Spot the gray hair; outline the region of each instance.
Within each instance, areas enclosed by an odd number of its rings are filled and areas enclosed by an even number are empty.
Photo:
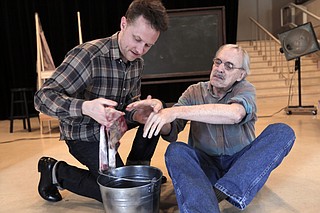
[[[248,52],[241,47],[235,44],[225,44],[220,47],[216,53],[216,57],[224,48],[231,48],[236,49],[236,50],[241,52],[242,54],[243,61],[242,62],[242,68],[246,71],[246,75],[249,75],[250,73],[250,58]]]

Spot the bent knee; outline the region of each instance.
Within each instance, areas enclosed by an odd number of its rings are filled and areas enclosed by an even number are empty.
[[[187,144],[183,142],[173,142],[175,143],[170,143],[165,153],[165,159],[168,160],[180,158],[184,158],[184,156],[188,156],[195,151]]]
[[[187,144],[180,142],[172,142],[174,143],[170,143],[167,148],[165,154],[165,156],[175,155],[179,153],[180,151],[181,150],[185,148],[183,147]]]
[[[274,123],[276,124],[271,124],[267,127],[270,128],[274,129],[273,130],[278,132],[282,132],[290,137],[295,138],[295,134],[293,129],[288,125],[284,123]]]

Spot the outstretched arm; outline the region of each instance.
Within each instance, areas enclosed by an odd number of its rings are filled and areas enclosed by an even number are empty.
[[[194,121],[212,124],[233,124],[238,123],[245,117],[246,113],[244,108],[241,104],[235,103],[230,104],[206,104],[190,106],[181,106],[163,109],[158,112],[160,113],[151,113],[145,125],[144,132],[144,137],[150,138],[154,135],[163,134],[168,134],[171,129],[170,123],[176,119],[181,119]]]

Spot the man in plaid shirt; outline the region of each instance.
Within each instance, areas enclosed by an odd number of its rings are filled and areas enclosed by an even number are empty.
[[[35,108],[43,113],[59,118],[60,124],[61,140],[65,140],[71,154],[80,162],[88,168],[88,170],[75,167],[49,157],[42,157],[38,163],[38,170],[41,174],[38,190],[41,197],[46,200],[56,202],[63,199],[57,188],[66,189],[80,195],[102,201],[99,187],[97,181],[99,166],[99,129],[101,125],[108,127],[114,122],[112,114],[124,116],[129,129],[138,126],[137,132],[126,165],[139,164],[149,165],[157,144],[159,135],[150,139],[142,137],[144,124],[151,111],[157,112],[164,106],[159,100],[148,98],[154,103],[153,107],[127,112],[125,106],[140,99],[141,91],[141,80],[144,63],[141,57],[155,44],[161,32],[165,31],[168,26],[168,19],[166,11],[160,0],[134,0],[127,10],[126,15],[121,18],[120,31],[107,38],[99,39],[82,44],[69,51],[64,60],[51,77],[35,95]],[[119,155],[117,155],[117,166],[124,165]]]

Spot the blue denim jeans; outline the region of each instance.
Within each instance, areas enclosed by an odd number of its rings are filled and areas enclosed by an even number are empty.
[[[291,149],[295,140],[295,135],[293,130],[286,124],[279,123],[269,125],[254,141],[239,152],[231,156],[222,155],[220,156],[210,156],[203,152],[195,149],[184,143],[180,142],[172,143],[169,145],[165,154],[165,160],[168,171],[173,183],[179,208],[181,213],[197,213],[220,212],[218,202],[213,189],[214,186],[228,196],[227,201],[240,209],[244,209],[252,200],[265,183],[270,174],[282,161]]]

